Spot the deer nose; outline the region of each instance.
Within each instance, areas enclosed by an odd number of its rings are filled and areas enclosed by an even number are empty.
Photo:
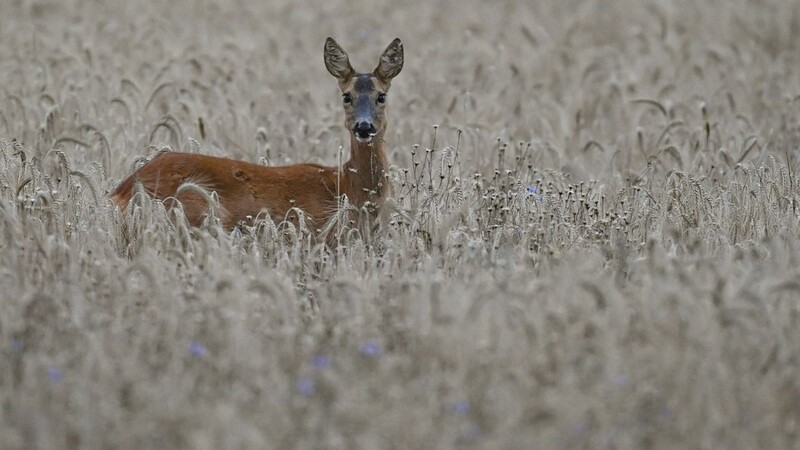
[[[363,121],[356,123],[353,130],[355,135],[361,138],[366,139],[370,137],[375,134],[376,130],[374,126],[371,122]]]

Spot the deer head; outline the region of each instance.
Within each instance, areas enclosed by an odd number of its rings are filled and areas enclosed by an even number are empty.
[[[338,80],[345,112],[345,125],[351,133],[353,138],[359,142],[370,143],[375,139],[381,141],[387,125],[385,110],[387,95],[391,81],[401,70],[403,66],[403,47],[400,39],[394,39],[384,51],[381,56],[377,67],[370,73],[357,73],[351,66],[348,55],[330,36],[325,42],[324,53],[324,59],[327,70]]]

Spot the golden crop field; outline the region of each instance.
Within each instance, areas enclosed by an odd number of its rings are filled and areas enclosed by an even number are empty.
[[[800,441],[800,3],[793,0],[550,0],[312,1],[301,0],[173,1],[7,0],[0,19],[0,449],[235,449],[457,449],[721,449],[798,448]],[[147,159],[165,150],[195,152],[275,166],[304,162],[336,165],[349,154],[340,90],[323,63],[323,42],[331,35],[346,49],[357,71],[371,71],[393,37],[403,39],[406,65],[391,85],[386,140],[393,194],[383,206],[381,228],[325,246],[301,230],[268,222],[228,231],[212,221],[190,228],[176,211],[142,198],[123,214],[109,201],[109,193]]]

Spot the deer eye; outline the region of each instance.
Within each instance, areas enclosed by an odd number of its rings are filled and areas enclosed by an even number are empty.
[[[352,98],[351,94],[347,93],[346,93],[342,95],[342,97],[343,103],[348,104],[352,102]]]
[[[382,104],[384,104],[386,101],[386,94],[384,93],[380,93],[377,98],[377,103]]]

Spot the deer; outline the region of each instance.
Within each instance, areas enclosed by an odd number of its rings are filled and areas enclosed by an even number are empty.
[[[324,61],[327,71],[337,79],[345,115],[345,127],[350,131],[350,158],[337,168],[310,163],[274,167],[237,160],[199,154],[167,151],[160,154],[139,168],[119,185],[111,195],[111,199],[123,213],[137,192],[142,191],[152,198],[162,201],[169,210],[181,204],[187,222],[197,228],[212,214],[226,230],[253,223],[256,218],[267,217],[277,223],[289,221],[296,224],[302,211],[307,227],[321,235],[340,209],[344,196],[350,205],[360,209],[368,207],[373,217],[390,193],[388,174],[389,166],[383,138],[387,128],[385,107],[391,82],[402,70],[404,59],[403,47],[399,38],[394,39],[380,56],[378,66],[370,73],[355,72],[348,55],[334,39],[327,37],[324,46]]]

